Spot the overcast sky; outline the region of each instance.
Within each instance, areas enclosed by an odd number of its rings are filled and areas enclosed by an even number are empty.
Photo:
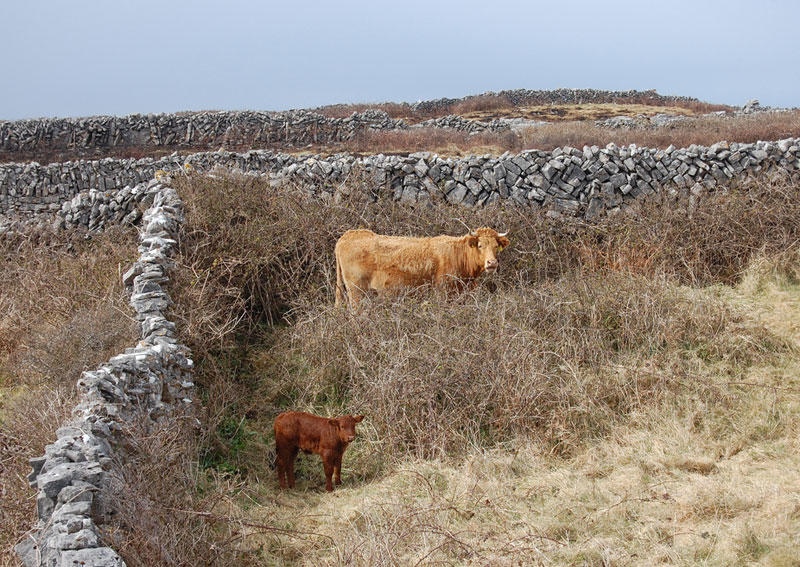
[[[708,102],[740,105],[756,97],[762,105],[800,107],[800,2],[793,0],[672,0],[538,1],[332,0],[326,1],[206,0],[0,0],[0,66],[0,119],[172,112],[186,110],[280,110],[338,103],[424,100],[519,88],[656,89],[659,93],[692,96]]]

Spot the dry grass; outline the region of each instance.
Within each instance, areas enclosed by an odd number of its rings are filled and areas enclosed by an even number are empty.
[[[783,348],[775,338],[744,330],[736,315],[715,302],[683,297],[667,283],[630,276],[595,276],[565,277],[554,283],[506,288],[468,295],[452,306],[441,297],[375,302],[353,315],[334,309],[310,308],[285,340],[275,345],[258,366],[268,389],[263,397],[329,413],[352,411],[369,415],[375,443],[382,456],[401,455],[443,459],[475,447],[489,447],[519,438],[537,440],[548,453],[566,455],[603,436],[648,404],[657,404],[677,394],[696,396],[714,404],[723,403],[724,395],[704,382],[694,382],[693,356],[675,356],[697,350],[710,360],[735,355],[738,363],[753,363],[762,354]],[[741,341],[727,334],[732,327],[745,334]]]
[[[620,115],[633,116],[639,113],[649,115],[661,112],[683,115],[697,115],[720,111],[731,111],[732,107],[697,101],[676,101],[655,99],[646,95],[637,97],[620,97],[586,103],[554,104],[546,99],[531,97],[521,100],[517,106],[506,95],[494,94],[487,94],[473,97],[447,105],[441,105],[434,111],[412,113],[407,119],[412,123],[432,118],[454,114],[476,119],[480,119],[524,117],[539,120],[592,120]]]
[[[635,361],[628,350],[613,387],[598,367],[586,382],[574,372],[548,368],[543,390],[568,392],[564,405],[549,406],[547,396],[537,398],[539,415],[562,416],[567,428],[570,415],[598,415],[612,393],[636,402],[628,411],[611,411],[604,436],[581,435],[581,443],[568,455],[555,456],[551,445],[531,433],[518,433],[500,444],[470,435],[466,450],[423,459],[392,443],[395,437],[385,430],[384,415],[392,414],[395,429],[427,411],[424,427],[410,428],[407,433],[435,446],[442,432],[438,425],[466,402],[453,391],[472,392],[467,403],[487,405],[477,410],[496,410],[496,393],[481,375],[471,374],[467,383],[435,384],[447,401],[427,403],[417,397],[419,383],[429,381],[418,359],[439,357],[443,367],[453,368],[453,358],[469,358],[458,338],[451,335],[452,349],[431,333],[440,317],[473,310],[473,299],[450,306],[444,315],[433,305],[410,304],[409,298],[386,307],[373,305],[370,321],[380,345],[320,322],[336,316],[327,312],[297,326],[294,339],[298,351],[276,356],[310,356],[308,368],[321,371],[314,346],[340,344],[345,334],[344,355],[366,379],[351,378],[348,388],[360,388],[356,402],[369,411],[365,428],[345,458],[344,485],[331,496],[319,490],[318,462],[305,464],[296,491],[280,492],[274,479],[245,487],[233,510],[247,514],[253,523],[268,521],[294,533],[249,534],[241,545],[261,555],[263,564],[322,565],[395,565],[442,563],[464,565],[558,565],[749,564],[756,561],[771,565],[793,565],[800,524],[796,494],[800,488],[797,445],[800,373],[795,352],[800,343],[797,325],[788,335],[786,325],[800,319],[800,288],[762,276],[762,291],[752,295],[745,287],[704,290],[673,290],[684,303],[669,305],[656,324],[686,317],[709,320],[697,307],[717,313],[724,328],[706,338],[720,349],[711,359],[700,349],[664,345],[648,356],[643,344],[662,336],[656,328],[637,340]],[[368,407],[375,395],[382,398],[386,369],[396,374],[413,365],[401,393],[387,394],[388,406]],[[503,321],[503,329],[491,337],[509,340],[507,329],[526,330],[510,306],[503,316],[491,314],[487,326]],[[476,354],[491,353],[494,347],[472,327],[460,326]],[[314,372],[291,384],[299,398],[320,386]],[[758,355],[745,365],[729,356],[732,344],[747,345]],[[488,374],[508,375],[509,368],[488,356]],[[675,374],[676,355],[696,372]],[[464,434],[458,414],[445,435]],[[771,334],[786,346],[775,350],[762,341]],[[651,322],[650,310],[637,303],[630,308]],[[527,389],[520,388],[511,403],[522,404]],[[565,337],[552,341],[554,350],[573,340]],[[631,316],[631,337],[643,333]],[[781,313],[778,323],[760,313]],[[658,376],[642,389],[644,375]],[[587,332],[583,326],[572,325],[569,332]],[[536,379],[522,368],[519,377]],[[506,352],[504,361],[520,363]],[[606,345],[601,356],[615,352]],[[363,326],[361,335],[373,335]]]
[[[553,122],[593,121],[620,116],[635,117],[639,115],[652,116],[661,113],[682,116],[695,116],[699,114],[691,109],[679,106],[655,106],[647,104],[588,103],[588,104],[538,105],[517,107],[510,111],[499,112],[493,109],[479,109],[463,112],[455,112],[460,116],[473,120],[487,121],[499,118],[524,118],[530,120]]]
[[[189,177],[178,188],[189,203],[177,295],[182,331],[193,342],[208,411],[203,439],[205,463],[240,474],[238,497],[210,485],[215,509],[195,508],[206,523],[240,526],[235,538],[224,537],[228,562],[240,554],[265,564],[549,563],[562,564],[636,564],[656,556],[662,562],[781,556],[793,540],[768,529],[753,503],[764,488],[756,475],[728,468],[728,462],[781,448],[795,431],[796,385],[783,377],[796,374],[791,323],[766,325],[752,314],[764,298],[717,285],[746,279],[750,290],[772,289],[774,280],[796,287],[797,223],[796,189],[787,182],[755,184],[703,198],[689,215],[686,204],[651,201],[634,214],[597,225],[552,220],[531,210],[410,207],[372,198],[382,190],[355,178],[339,189],[339,201],[322,203],[293,188],[286,193],[249,178],[202,179]],[[513,245],[501,254],[502,271],[454,302],[431,290],[399,298],[374,298],[358,313],[332,308],[332,245],[344,229],[361,226],[392,234],[462,233],[469,226],[500,224],[511,231]],[[318,493],[322,471],[316,459],[300,457],[297,493],[278,493],[272,468],[271,421],[288,407],[331,415],[357,411],[368,415],[355,445],[345,455],[345,487],[328,498]],[[780,529],[794,526],[793,511],[780,505],[797,481],[789,474],[768,500]],[[745,480],[754,486],[739,494],[727,493]],[[703,485],[726,474],[726,485]]]
[[[507,151],[517,152],[526,149],[552,150],[557,147],[605,146],[610,143],[621,145],[635,144],[642,147],[687,147],[692,144],[708,146],[722,140],[733,142],[750,142],[800,137],[800,112],[766,113],[740,117],[711,117],[698,115],[708,109],[698,105],[660,106],[644,103],[611,103],[527,106],[505,108],[495,99],[485,100],[476,98],[462,104],[463,108],[455,109],[467,119],[485,121],[497,118],[526,118],[551,123],[505,132],[486,132],[473,135],[449,129],[429,128],[395,131],[366,131],[353,141],[329,145],[319,145],[303,150],[319,153],[403,153],[430,151],[445,156],[458,157],[470,154],[486,154],[499,155]],[[204,144],[191,147],[176,146],[159,148],[128,147],[84,150],[58,150],[27,152],[0,152],[0,162],[34,160],[45,163],[70,159],[133,158],[166,156],[176,150],[182,153],[215,150],[221,146],[230,151],[246,151],[252,149],[286,150],[282,145],[268,145],[250,140],[246,134],[242,139],[218,140],[214,145]],[[651,116],[661,112],[692,117],[681,123],[659,128],[630,130],[606,128],[595,125],[595,120],[617,116]],[[321,108],[323,114],[334,118],[348,116],[353,112],[377,107],[412,124],[435,116],[406,115],[411,109],[398,105],[343,105]]]
[[[793,220],[800,212],[796,185],[789,179],[771,181],[754,181],[710,194],[694,207],[684,202],[674,202],[668,197],[643,200],[622,218],[615,218],[604,224],[580,227],[574,230],[581,268],[590,271],[625,271],[651,276],[666,274],[690,285],[732,284],[740,280],[755,258],[765,256],[785,264],[785,270],[790,274],[797,243],[800,239],[800,226]]]
[[[370,153],[409,153],[423,151],[435,152],[443,156],[460,157],[469,154],[488,154],[499,155],[517,143],[517,136],[510,132],[484,132],[475,134],[449,129],[425,127],[408,130],[384,131],[370,131],[363,133],[356,141],[343,145],[346,150],[355,153],[365,152]]]
[[[511,451],[476,452],[466,456],[460,465],[436,462],[405,461],[390,475],[371,484],[342,489],[333,499],[312,493],[261,496],[262,505],[250,511],[256,517],[270,518],[298,530],[321,534],[309,542],[277,537],[252,537],[247,543],[270,551],[267,560],[299,565],[402,565],[442,563],[464,565],[617,565],[694,564],[723,565],[747,564],[758,559],[772,565],[791,565],[797,545],[798,521],[794,495],[800,486],[795,455],[784,446],[767,467],[760,463],[759,455],[750,452],[719,461],[718,471],[710,475],[662,467],[654,474],[641,461],[642,455],[670,457],[682,451],[699,452],[709,449],[691,431],[677,429],[669,440],[663,432],[643,434],[638,431],[592,448],[602,462],[587,454],[566,463],[552,460],[526,444]]]
[[[130,567],[162,565],[228,565],[247,566],[259,564],[257,555],[241,547],[242,540],[253,534],[280,532],[266,523],[256,523],[231,504],[233,497],[241,491],[244,484],[241,480],[211,471],[199,471],[197,464],[196,426],[191,416],[177,416],[170,425],[156,430],[144,423],[129,423],[125,432],[126,445],[116,448],[113,485],[108,503],[115,511],[104,535],[107,543],[116,549]]]
[[[752,184],[701,198],[690,212],[687,203],[645,202],[634,215],[622,215],[598,225],[548,218],[537,210],[498,207],[467,209],[436,202],[410,207],[379,198],[383,190],[354,174],[329,202],[309,196],[299,187],[278,189],[251,177],[183,178],[176,185],[188,205],[178,269],[171,289],[181,336],[193,348],[205,411],[199,444],[186,422],[156,434],[133,423],[119,479],[116,523],[107,535],[130,565],[352,564],[608,564],[789,562],[798,531],[797,493],[798,327],[800,304],[796,186],[787,181]],[[360,312],[333,308],[333,245],[342,231],[359,226],[390,234],[462,234],[466,225],[509,229],[513,244],[500,255],[501,272],[483,280],[475,292],[450,300],[435,290],[366,300]],[[322,470],[315,457],[298,460],[298,491],[279,493],[272,468],[271,424],[275,415],[288,407],[329,415],[358,411],[368,415],[344,460],[344,487],[329,495],[320,492]],[[18,352],[14,330],[27,322],[20,316],[0,336]],[[49,257],[21,264],[19,276],[30,277]],[[83,305],[80,287],[63,305]],[[45,276],[36,285],[58,298]]]
[[[0,273],[0,310],[4,314],[0,323],[0,483],[0,565],[16,565],[12,547],[35,520],[35,495],[28,486],[26,476],[30,471],[27,459],[43,454],[44,446],[52,441],[55,430],[69,415],[75,401],[75,385],[82,370],[94,368],[136,341],[136,335],[120,280],[120,270],[125,270],[136,253],[136,234],[128,231],[87,238],[80,234],[65,237],[58,242],[29,238],[3,244],[1,249],[3,269]]]
[[[602,148],[612,142],[618,145],[636,144],[641,147],[666,148],[670,145],[677,147],[687,147],[692,144],[708,146],[720,141],[751,143],[761,140],[777,140],[792,137],[800,137],[800,111],[737,117],[699,117],[662,128],[650,130],[623,130],[604,128],[589,122],[564,122],[527,128],[521,132],[515,149],[533,148],[548,150],[564,146],[579,147],[596,145]]]
[[[512,103],[507,97],[499,95],[482,95],[457,102],[447,110],[447,114],[451,114],[468,117],[472,114],[476,114],[495,113],[499,111],[513,112],[517,112]]]
[[[651,129],[615,129],[598,126],[592,120],[613,116],[651,115],[663,110],[678,113],[688,113],[678,108],[642,107],[607,104],[542,107],[538,109],[518,109],[517,115],[536,120],[550,119],[553,123],[527,127],[513,132],[471,134],[454,130],[434,128],[420,128],[403,131],[366,132],[355,141],[343,144],[340,148],[354,153],[406,153],[422,151],[431,151],[443,156],[458,157],[470,154],[484,154],[499,155],[506,151],[516,152],[528,149],[552,150],[559,147],[605,146],[612,142],[620,146],[635,144],[640,147],[665,148],[669,146],[687,147],[693,144],[708,146],[722,140],[732,142],[751,143],[761,140],[776,140],[800,136],[800,111],[734,117],[695,117],[669,126]],[[486,121],[501,115],[490,113],[472,113],[469,118]]]
[[[603,274],[625,272],[652,278],[666,277],[697,285],[734,282],[757,254],[773,255],[789,249],[800,237],[796,219],[800,213],[795,187],[788,181],[754,183],[728,191],[718,191],[699,201],[690,212],[687,203],[654,200],[643,202],[634,213],[594,225],[548,219],[540,210],[500,206],[470,209],[433,202],[428,206],[409,207],[384,199],[372,201],[385,190],[356,175],[337,188],[334,203],[314,198],[297,187],[275,189],[262,180],[246,177],[209,178],[191,177],[176,181],[187,203],[187,224],[182,237],[183,267],[175,284],[184,336],[200,355],[229,343],[237,333],[259,332],[260,324],[276,322],[301,303],[324,304],[333,294],[332,248],[340,235],[350,227],[369,228],[379,233],[409,235],[462,234],[467,226],[495,226],[512,234],[512,246],[503,253],[497,282],[507,286],[555,281],[574,271]]]
[[[692,101],[688,100],[680,101],[675,101],[654,99],[645,95],[638,97],[623,97],[615,99],[613,103],[621,105],[634,104],[659,107],[676,107],[688,110],[694,114],[704,114],[721,111],[732,111],[732,106],[710,103],[703,101]]]

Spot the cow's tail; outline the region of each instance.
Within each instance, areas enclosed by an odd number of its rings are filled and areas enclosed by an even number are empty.
[[[338,306],[342,304],[344,299],[343,292],[344,294],[343,282],[343,278],[341,264],[339,256],[338,250],[335,250],[336,270],[336,280],[335,301],[335,305]]]

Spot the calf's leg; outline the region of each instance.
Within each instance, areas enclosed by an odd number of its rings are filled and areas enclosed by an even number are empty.
[[[334,476],[336,485],[342,485],[341,479],[341,475],[342,455],[340,454],[335,458],[334,465]]]
[[[332,478],[334,470],[334,458],[329,456],[323,456],[323,463],[326,480],[326,490],[329,492],[333,491],[333,487]]]
[[[289,488],[295,488],[295,478],[294,469],[295,461],[299,451],[299,447],[293,447],[288,459],[287,470],[288,482]]]
[[[286,489],[286,468],[279,455],[277,458],[277,470],[279,485],[281,489]]]
[[[290,451],[286,448],[277,443],[276,444],[276,458],[278,479],[280,488],[285,489],[286,488],[287,472],[287,464]]]

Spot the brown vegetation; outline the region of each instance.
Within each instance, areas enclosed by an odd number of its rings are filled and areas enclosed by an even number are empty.
[[[522,117],[540,120],[591,120],[613,116],[633,116],[639,113],[647,114],[668,113],[683,115],[697,115],[720,111],[731,111],[733,107],[698,101],[658,99],[644,95],[636,97],[620,97],[611,99],[562,104],[553,104],[550,100],[533,98],[524,99],[515,105],[507,96],[500,94],[483,94],[454,102],[437,106],[435,110],[415,110],[408,106],[399,106],[390,109],[385,105],[350,105],[346,107],[362,111],[368,108],[376,108],[387,111],[392,117],[404,119],[413,124],[429,119],[450,115],[458,115],[473,119],[509,118]]]
[[[471,120],[487,121],[499,118],[521,118],[538,121],[557,122],[588,122],[622,116],[626,117],[653,116],[660,113],[681,116],[695,116],[695,112],[680,106],[655,106],[642,104],[594,103],[574,104],[523,106],[517,107],[510,111],[479,110],[461,113],[458,115]]]
[[[495,133],[487,132],[472,134],[458,130],[426,127],[407,130],[381,131],[372,131],[364,133],[355,141],[344,144],[344,150],[354,153],[408,153],[424,151],[434,152],[444,156],[459,157],[468,153],[479,154],[500,154],[517,143],[517,136],[510,132]]]
[[[515,149],[534,148],[545,150],[566,146],[581,148],[585,145],[603,147],[612,142],[620,146],[634,144],[641,147],[665,148],[671,145],[678,147],[687,147],[692,144],[708,146],[720,141],[751,143],[761,140],[777,140],[792,137],[800,137],[800,111],[737,117],[704,117],[694,118],[665,127],[653,129],[612,129],[585,122],[567,122],[530,127],[521,132]]]
[[[240,559],[315,563],[390,564],[400,557],[420,559],[412,550],[418,545],[437,558],[488,560],[496,555],[532,559],[520,541],[561,542],[539,548],[553,558],[598,557],[580,538],[594,542],[640,525],[623,515],[606,524],[595,520],[596,510],[617,509],[613,502],[577,489],[569,507],[583,510],[578,518],[554,511],[557,490],[542,477],[576,465],[587,478],[618,478],[617,461],[583,463],[600,447],[611,447],[624,432],[643,432],[663,419],[667,429],[681,422],[713,450],[731,456],[763,435],[780,436],[792,431],[791,421],[769,417],[771,403],[782,416],[795,401],[791,388],[779,391],[749,386],[754,369],[783,366],[793,351],[792,342],[753,321],[721,295],[698,287],[739,281],[755,259],[763,257],[792,285],[799,283],[796,187],[789,182],[757,183],[711,194],[695,204],[650,200],[635,212],[595,225],[548,218],[537,211],[503,207],[470,210],[442,205],[406,206],[384,201],[371,204],[373,187],[352,182],[343,203],[322,203],[296,190],[276,190],[255,179],[235,177],[214,180],[188,177],[178,183],[188,206],[176,312],[196,354],[209,415],[204,442],[247,480],[240,499],[222,499],[229,523],[260,525],[244,538],[224,542]],[[333,243],[346,228],[362,227],[393,234],[462,234],[464,223],[471,227],[491,224],[510,231],[511,246],[503,252],[503,270],[455,301],[432,289],[395,299],[376,297],[355,313],[333,308]],[[288,408],[328,415],[367,413],[367,426],[351,448],[344,469],[348,530],[332,531],[311,517],[339,517],[315,492],[277,497],[271,462],[270,427],[274,416]],[[669,457],[648,456],[642,467],[672,475],[712,475],[727,468],[713,459],[669,453]],[[540,515],[534,537],[503,523],[503,514],[480,498],[488,493],[511,509],[522,499]],[[318,462],[298,461],[298,488],[304,492],[323,482]],[[492,544],[481,548],[470,535],[435,536],[462,524]],[[459,460],[466,451],[467,459],[505,470],[497,478]],[[732,531],[733,553],[750,553],[747,536]],[[535,475],[514,456],[519,447],[534,459]],[[383,486],[412,498],[403,504],[384,498]],[[441,485],[438,474],[461,466],[468,468]],[[659,540],[630,546],[632,550],[662,549]],[[457,508],[444,516],[430,511],[449,502]],[[284,534],[263,529],[277,517]],[[713,505],[711,498],[694,495],[697,506]],[[520,495],[512,487],[522,478],[527,487]],[[656,444],[669,430],[649,432]],[[470,486],[451,480],[466,475]],[[705,519],[717,509],[696,512]],[[428,536],[440,543],[425,548]],[[764,541],[761,530],[750,539]]]
[[[641,96],[637,97],[624,97],[618,98],[612,101],[614,104],[625,105],[629,104],[659,107],[669,107],[673,106],[685,109],[694,114],[704,114],[721,111],[729,111],[733,109],[730,106],[710,103],[702,101],[681,100],[675,101],[664,99],[656,99],[646,96]]]
[[[237,178],[218,180],[191,178],[180,182],[180,189],[189,203],[182,261],[185,267],[178,288],[182,334],[203,360],[203,383],[216,394],[210,412],[220,420],[231,406],[257,420],[275,415],[281,404],[290,403],[313,409],[348,410],[347,403],[363,404],[364,391],[352,385],[361,371],[343,366],[346,354],[318,344],[282,344],[276,351],[290,354],[258,372],[248,352],[266,338],[271,345],[282,335],[263,331],[262,322],[309,320],[326,328],[310,330],[303,341],[315,336],[340,346],[374,340],[378,342],[355,350],[398,364],[399,352],[378,354],[375,350],[392,327],[424,328],[413,314],[427,312],[431,321],[441,317],[441,331],[471,327],[470,321],[493,321],[466,335],[472,341],[486,333],[488,349],[500,336],[517,334],[512,329],[532,327],[536,321],[551,321],[554,327],[537,331],[543,344],[583,336],[571,328],[589,325],[599,333],[608,325],[606,340],[591,334],[585,335],[585,353],[568,341],[563,347],[568,368],[581,368],[580,360],[592,360],[648,336],[652,329],[637,328],[651,308],[653,324],[669,326],[652,340],[670,350],[710,335],[700,323],[682,319],[672,324],[666,312],[690,313],[677,296],[670,300],[665,281],[697,285],[735,282],[756,255],[777,255],[793,249],[800,235],[796,220],[800,211],[794,188],[786,184],[755,184],[709,196],[689,212],[687,204],[651,201],[635,212],[595,225],[549,219],[537,211],[513,208],[451,209],[447,206],[409,207],[383,201],[368,205],[371,187],[352,187],[350,200],[340,204],[318,202],[296,190],[277,191],[256,180]],[[382,328],[373,317],[355,323],[319,307],[331,304],[335,285],[332,249],[337,237],[348,228],[360,227],[391,234],[463,234],[465,224],[473,227],[492,224],[510,232],[511,246],[503,252],[503,269],[484,284],[497,290],[495,299],[480,295],[442,310],[435,294],[426,308],[415,304],[396,322],[396,307],[376,305],[389,328]],[[487,351],[475,358],[476,367],[444,370],[448,380],[463,380],[465,376],[480,376],[483,356],[493,361],[488,368],[506,363]],[[385,435],[386,442],[424,451],[424,441],[404,445],[421,423],[406,419],[402,436]],[[528,432],[539,422],[508,418],[503,412],[488,421],[515,423]],[[359,368],[365,369],[363,388],[373,379],[377,361],[361,361]],[[528,306],[518,322],[502,308],[507,304]],[[403,372],[399,384],[408,385],[411,376],[436,375],[422,369]],[[503,431],[502,439],[521,430],[490,427],[488,431]],[[549,373],[555,362],[539,362],[541,373]],[[317,389],[314,368],[326,376]],[[672,325],[694,329],[689,335],[675,330]],[[551,313],[553,305],[564,305],[565,313]],[[432,345],[447,340],[443,335],[432,339]],[[333,391],[344,397],[335,401],[328,397]],[[434,444],[447,453],[448,442]],[[377,417],[377,421],[388,425],[390,417]],[[268,389],[252,396],[252,387]],[[526,367],[520,360],[508,368]],[[502,322],[510,327],[505,332],[497,327]],[[574,313],[576,304],[587,312]],[[311,352],[323,353],[308,361]],[[459,347],[470,353],[467,342]],[[431,361],[443,362],[431,353]],[[230,380],[233,368],[239,376]]]
[[[484,132],[472,135],[455,130],[432,128],[417,128],[409,130],[384,132],[366,132],[357,141],[343,145],[345,150],[356,153],[361,152],[407,153],[430,150],[443,156],[457,157],[469,154],[486,154],[499,155],[506,151],[518,152],[527,149],[549,150],[566,146],[579,148],[595,145],[602,148],[612,142],[620,146],[634,144],[641,147],[666,148],[671,145],[685,148],[692,144],[708,146],[720,141],[751,143],[761,140],[775,140],[800,136],[800,111],[789,112],[738,117],[703,117],[693,118],[665,127],[649,129],[618,129],[599,126],[590,121],[566,121],[527,127],[515,132]]]
[[[722,284],[738,283],[760,257],[762,269],[793,287],[800,284],[797,186],[785,180],[718,189],[694,203],[652,200],[599,224],[548,217],[538,210],[501,205],[473,210],[439,203],[403,205],[375,197],[381,190],[354,176],[336,202],[324,201],[294,187],[276,189],[260,179],[236,176],[208,178],[191,175],[175,181],[188,209],[171,290],[181,338],[192,348],[206,413],[198,444],[187,420],[155,434],[131,423],[115,497],[118,515],[106,535],[129,565],[388,564],[423,561],[476,562],[537,561],[602,563],[602,541],[621,541],[615,554],[670,553],[665,543],[685,522],[700,534],[719,516],[729,524],[755,509],[750,496],[738,498],[718,487],[688,494],[674,522],[675,483],[723,474],[732,488],[738,477],[730,459],[767,439],[773,452],[796,432],[792,341],[775,331],[797,329],[791,321],[766,327],[729,300]],[[71,240],[59,250],[33,246],[7,249],[0,299],[13,315],[0,331],[3,464],[3,524],[14,525],[3,544],[7,550],[31,520],[33,504],[23,481],[27,456],[40,453],[53,423],[62,420],[74,379],[48,369],[93,367],[129,343],[117,274],[106,269],[117,261],[123,271],[136,249],[128,233],[118,239]],[[431,289],[397,298],[374,297],[357,312],[334,308],[333,244],[346,229],[362,227],[393,235],[465,234],[466,226],[507,229],[512,243],[503,253],[500,272],[482,280],[477,290],[454,299]],[[345,488],[330,502],[313,489],[324,481],[319,463],[302,456],[297,465],[298,495],[276,493],[271,427],[274,417],[289,408],[327,415],[367,413],[342,470]],[[733,551],[723,553],[698,534],[691,553],[751,559],[779,549],[760,527],[728,533],[714,523]],[[96,349],[62,342],[71,324],[102,347],[93,359],[78,356]],[[43,406],[58,379],[65,389],[64,402]],[[780,510],[783,526],[794,527],[793,512]],[[51,389],[34,401],[37,383]],[[781,495],[795,486],[787,477]],[[99,307],[111,304],[115,318]]]
[[[504,110],[508,113],[516,114],[517,110],[507,97],[499,95],[480,95],[482,96],[473,97],[456,103],[447,109],[446,113],[442,110],[442,115],[450,114],[462,116],[467,116],[472,113],[481,113],[496,112]]]
[[[355,140],[335,145],[304,148],[303,152],[400,153],[427,151],[450,157],[478,154],[500,155],[506,151],[518,152],[527,149],[551,150],[557,147],[605,146],[611,142],[621,146],[635,144],[641,147],[665,148],[669,146],[686,147],[692,144],[708,146],[720,141],[751,143],[761,140],[775,140],[800,136],[800,111],[760,114],[738,117],[701,116],[664,127],[648,129],[616,129],[597,126],[593,120],[613,116],[652,115],[661,110],[657,107],[628,107],[621,105],[564,105],[516,109],[512,116],[553,122],[520,129],[516,131],[470,133],[449,129],[426,127],[388,131],[366,131]],[[186,154],[219,149],[219,145],[203,145],[194,147],[172,146],[152,148],[130,147],[84,150],[59,150],[28,152],[0,153],[0,161],[20,161],[34,159],[43,163],[76,159],[163,157],[175,151]],[[222,144],[228,151],[245,151],[251,149],[287,150],[280,146],[258,144],[227,144]],[[474,113],[468,118],[486,121],[503,115]],[[679,108],[663,110],[680,112]]]
[[[136,252],[135,232],[124,231],[86,238],[83,234],[61,235],[57,240],[26,238],[0,244],[0,313],[0,415],[0,526],[0,565],[14,565],[12,546],[34,524],[35,496],[27,485],[28,458],[42,455],[46,444],[54,440],[55,429],[68,417],[75,403],[75,385],[82,371],[96,367],[136,342],[135,323],[131,318],[120,280],[120,269],[126,269]]]

